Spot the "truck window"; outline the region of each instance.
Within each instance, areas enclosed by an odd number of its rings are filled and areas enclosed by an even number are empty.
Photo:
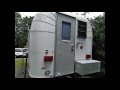
[[[15,49],[15,52],[22,52],[22,50],[20,49]]]

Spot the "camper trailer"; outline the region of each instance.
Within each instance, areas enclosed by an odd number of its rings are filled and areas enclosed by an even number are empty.
[[[101,62],[97,60],[93,60],[92,57],[92,47],[93,35],[92,28],[89,21],[83,16],[75,13],[67,12],[40,12],[35,15],[32,22],[28,37],[28,60],[29,62],[28,71],[30,78],[50,78],[59,77],[65,75],[74,74],[72,73],[77,73],[80,75],[86,75],[98,72],[100,72],[100,66]]]

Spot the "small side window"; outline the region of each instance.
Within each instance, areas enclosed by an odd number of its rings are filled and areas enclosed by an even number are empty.
[[[70,40],[71,32],[71,23],[66,22],[62,22],[62,32],[61,39],[64,40]]]
[[[78,36],[76,37],[81,38],[86,38],[86,33],[87,29],[86,31],[87,27],[87,26],[86,22],[78,21]]]

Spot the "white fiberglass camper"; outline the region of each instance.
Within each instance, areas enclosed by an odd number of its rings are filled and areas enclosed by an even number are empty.
[[[28,71],[31,78],[49,78],[61,76],[71,74],[76,72],[77,73],[81,75],[85,75],[93,73],[100,72],[100,64],[101,62],[97,60],[93,60],[92,57],[92,43],[93,35],[92,28],[89,21],[81,15],[77,15],[76,13],[66,12],[40,12],[34,16],[34,18],[32,22],[30,32],[29,30],[28,42],[29,54],[28,52],[29,67]]]

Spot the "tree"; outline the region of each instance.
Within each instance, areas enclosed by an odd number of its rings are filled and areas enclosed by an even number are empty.
[[[19,41],[20,36],[19,38],[19,36],[21,31],[20,32],[21,26],[21,24],[20,24],[22,20],[22,18],[20,14],[21,13],[15,12],[15,47],[20,47],[18,46],[20,42]]]
[[[27,41],[29,29],[30,29],[32,20],[33,20],[33,17],[29,17],[25,16],[27,17],[23,17],[21,24],[22,25],[21,30],[23,31],[22,38],[22,45],[24,45],[25,46]]]
[[[21,48],[25,46],[27,41],[28,33],[31,26],[31,23],[33,19],[33,17],[26,17],[28,16],[21,18],[21,15],[19,13],[15,13],[15,27],[17,27],[15,30],[15,47],[18,48],[16,47],[21,47]]]
[[[106,74],[105,73],[105,12],[102,17],[101,15],[95,18],[96,19],[91,19],[90,21],[92,25],[93,29],[93,59],[95,59],[101,61],[101,67],[102,65],[101,72],[102,73]],[[103,74],[100,75],[105,76]]]

